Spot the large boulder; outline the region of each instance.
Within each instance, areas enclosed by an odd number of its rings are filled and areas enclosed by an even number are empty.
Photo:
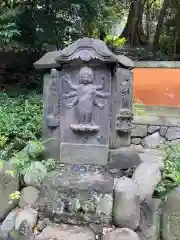
[[[136,167],[142,162],[140,158],[136,149],[131,147],[122,147],[122,148],[111,150],[110,149],[109,156],[109,164],[108,162],[109,169],[127,169]]]
[[[156,132],[154,133],[150,135],[149,135],[142,140],[141,142],[144,147],[152,149],[150,148],[156,148],[161,144],[165,142],[165,138],[164,138],[161,136],[160,136],[159,132]]]
[[[13,210],[13,211],[9,213],[3,222],[0,229],[1,235],[6,238],[7,238],[9,233],[15,228],[15,221],[17,214],[19,210],[18,208],[17,210]]]
[[[14,208],[15,208],[17,204],[17,200],[11,200],[9,195],[19,190],[19,179],[18,174],[16,170],[11,163],[0,160],[0,221],[4,220],[4,219],[9,212]]]
[[[132,179],[134,182],[138,187],[138,191],[140,198],[141,202],[145,199],[152,196],[157,186],[161,180],[161,174],[160,169],[158,164],[154,162],[143,162],[137,167],[132,177]]]
[[[35,203],[38,198],[39,194],[39,190],[38,190],[35,188],[31,186],[27,186],[29,187],[25,187],[21,192],[21,194],[18,205],[20,205],[18,206],[22,208],[25,207],[27,205],[31,205]]]
[[[15,230],[19,230],[19,228],[22,222],[25,221],[27,222],[29,226],[34,227],[37,221],[38,213],[35,209],[30,208],[26,208],[28,209],[21,210],[17,215],[15,222]]]
[[[73,240],[95,240],[95,236],[94,234],[89,228],[85,227],[72,226],[62,225],[58,225],[54,224],[50,226],[47,226],[40,234],[35,237],[35,240],[46,240],[55,239],[60,240],[64,239]]]
[[[102,240],[139,240],[139,236],[133,231],[127,228],[119,228],[121,229],[116,229],[108,233],[104,236],[103,235]]]
[[[162,203],[160,199],[156,199],[151,198],[147,199],[141,204],[141,214],[140,221],[139,232],[138,232],[141,237],[141,239],[146,240],[146,239],[151,240],[155,240],[160,239],[160,228],[161,210],[161,203]]]
[[[40,162],[36,161],[37,162],[32,162],[29,168],[28,167],[28,171],[25,174],[24,179],[24,183],[25,181],[26,186],[31,186],[39,188],[43,180],[47,173],[47,170],[45,166]]]
[[[161,224],[162,230],[161,228],[163,240],[179,240],[180,238],[180,187],[178,187],[170,192],[167,196],[165,202],[163,206],[162,213],[162,226]]]
[[[115,187],[114,191],[115,191],[114,197],[113,216],[114,224],[119,227],[127,227],[133,230],[137,229],[139,225],[140,219],[140,200],[138,194],[138,190],[136,185],[131,179],[124,177],[122,177],[116,181]]]

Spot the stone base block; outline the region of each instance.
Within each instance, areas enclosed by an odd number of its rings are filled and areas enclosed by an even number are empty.
[[[79,224],[95,223],[96,224],[109,224],[112,219],[113,195],[113,186],[114,182],[110,175],[102,167],[98,167],[83,165],[70,165],[59,168],[57,171],[50,172],[46,178],[45,178],[41,187],[40,199],[38,204],[40,208],[40,216],[48,218],[53,222],[60,223],[60,222],[74,224],[74,225]]]

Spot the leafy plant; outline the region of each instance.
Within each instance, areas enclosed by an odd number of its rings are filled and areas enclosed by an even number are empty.
[[[107,44],[108,44],[114,48],[121,47],[125,44],[126,40],[125,38],[120,38],[119,36],[107,35],[106,34],[105,40]]]
[[[145,106],[142,102],[138,100],[134,97],[133,106],[133,114],[138,116],[142,116],[146,117],[147,115],[147,113],[144,108]]]
[[[12,156],[13,152],[21,150],[30,140],[36,141],[34,140],[40,139],[41,135],[42,127],[42,106],[43,108],[42,99],[42,95],[38,94],[34,91],[35,92],[24,92],[15,90],[15,91],[0,92],[0,158],[7,159]]]
[[[164,195],[172,189],[180,185],[180,144],[176,145],[172,145],[168,144],[166,145],[162,145],[160,148],[161,151],[165,151],[166,155],[166,157],[164,161],[164,170],[162,180],[156,190],[160,195]]]

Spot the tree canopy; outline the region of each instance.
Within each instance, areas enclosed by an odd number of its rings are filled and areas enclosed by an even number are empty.
[[[158,52],[164,56],[164,59],[175,60],[180,59],[180,2],[177,0],[91,0],[10,0],[0,1],[0,36],[1,50],[5,51],[12,48],[16,50],[26,49],[30,49],[34,51],[38,51],[56,49],[61,49],[66,45],[80,37],[90,35],[104,40],[105,36],[115,34],[111,31],[114,26],[118,26],[122,31],[117,37],[126,39],[125,43],[128,47],[135,48],[144,48],[152,52],[155,56]]]

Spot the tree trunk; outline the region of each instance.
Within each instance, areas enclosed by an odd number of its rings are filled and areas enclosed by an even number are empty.
[[[153,44],[153,52],[154,54],[158,51],[159,47],[160,34],[162,29],[163,24],[165,15],[166,15],[166,11],[169,6],[169,0],[164,0],[163,6],[162,6],[159,17],[158,22],[156,29],[156,31]]]
[[[136,0],[131,3],[129,13],[127,22],[123,31],[121,35],[121,37],[127,38],[129,44],[133,47],[141,45],[145,45],[147,42],[147,37],[144,33],[142,25],[142,20],[144,8],[144,4],[143,0]]]

